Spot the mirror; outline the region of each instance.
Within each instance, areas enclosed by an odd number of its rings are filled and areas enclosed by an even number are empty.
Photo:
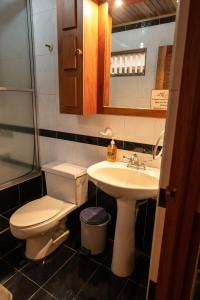
[[[105,41],[104,66],[104,90],[103,97],[100,101],[103,106],[101,112],[107,113],[144,115],[151,116],[163,117],[167,108],[169,79],[174,37],[176,8],[177,5],[176,0],[152,0],[148,1],[134,0],[114,0],[109,2],[107,9],[107,20],[104,19],[104,26],[106,26]],[[106,8],[104,6],[104,17]]]

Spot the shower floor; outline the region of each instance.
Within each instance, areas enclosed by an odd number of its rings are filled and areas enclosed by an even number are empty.
[[[18,164],[11,162],[0,161],[0,185],[4,184],[10,181],[18,178],[27,174],[28,173],[29,173],[33,170],[28,166],[22,166]]]

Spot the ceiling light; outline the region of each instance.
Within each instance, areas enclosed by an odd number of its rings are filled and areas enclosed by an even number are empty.
[[[115,6],[118,7],[122,6],[123,2],[122,0],[115,0]]]

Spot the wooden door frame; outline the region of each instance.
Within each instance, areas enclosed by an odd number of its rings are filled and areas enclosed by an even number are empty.
[[[156,293],[156,300],[179,300],[188,299],[185,293],[183,294],[185,278],[186,278],[188,256],[191,250],[190,247],[191,238],[200,191],[199,177],[200,171],[200,26],[199,22],[200,18],[200,7],[199,0],[190,0],[188,25],[187,29],[185,50],[182,75],[178,110],[171,168],[169,186],[169,190],[176,190],[175,196],[173,193],[167,197],[166,211],[160,260]]]

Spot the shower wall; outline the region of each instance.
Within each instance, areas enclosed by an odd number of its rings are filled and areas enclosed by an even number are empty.
[[[0,185],[29,173],[35,168],[36,159],[35,152],[36,147],[35,144],[34,107],[34,94],[33,61],[30,10],[29,1],[25,0],[1,0],[0,3]]]

